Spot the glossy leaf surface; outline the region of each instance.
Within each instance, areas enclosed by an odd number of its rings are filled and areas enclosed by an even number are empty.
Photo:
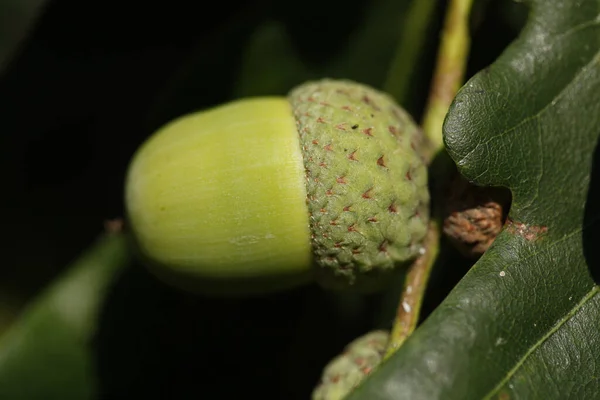
[[[444,132],[447,149],[463,175],[479,185],[506,186],[512,191],[513,201],[507,225],[491,247],[444,301],[397,353],[352,394],[348,399],[466,399],[499,398],[591,399],[600,397],[600,297],[597,282],[600,264],[598,256],[600,203],[600,165],[597,142],[600,131],[600,2],[594,0],[578,1],[537,1],[528,2],[531,9],[528,23],[521,35],[498,60],[471,79],[458,94],[445,121]]]

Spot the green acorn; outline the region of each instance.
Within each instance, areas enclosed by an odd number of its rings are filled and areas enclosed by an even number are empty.
[[[155,273],[176,285],[194,290],[224,294],[247,294],[286,289],[316,278],[323,287],[368,292],[383,288],[393,270],[415,258],[420,252],[429,217],[429,198],[426,166],[420,154],[422,136],[412,119],[389,96],[362,84],[326,79],[297,86],[287,97],[259,97],[240,100],[182,117],[166,125],[144,143],[133,158],[127,175],[125,197],[128,225],[140,254]]]
[[[354,340],[345,348],[343,353],[331,360],[324,369],[319,383],[312,394],[312,400],[341,400],[357,386],[361,383],[364,378],[368,375],[379,365],[383,358],[389,337],[388,331],[377,330],[368,333]]]

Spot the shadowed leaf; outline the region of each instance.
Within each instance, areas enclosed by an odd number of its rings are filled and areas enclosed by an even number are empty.
[[[92,340],[96,331],[97,319],[105,294],[114,277],[128,262],[129,256],[123,236],[110,234],[99,238],[97,242],[27,307],[21,316],[0,339],[0,399],[93,399],[96,388],[96,375],[92,347]]]

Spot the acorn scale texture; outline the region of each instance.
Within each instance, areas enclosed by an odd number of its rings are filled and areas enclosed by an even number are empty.
[[[383,357],[387,343],[389,339],[389,332],[381,330],[377,330],[368,333],[356,339],[346,346],[343,353],[331,360],[324,369],[319,383],[312,393],[312,400],[341,400],[357,386],[361,383],[363,379],[373,371],[380,363]]]
[[[429,218],[429,196],[426,164],[421,156],[422,134],[410,116],[387,95],[368,86],[349,81],[325,79],[306,83],[294,89],[289,95],[298,130],[306,175],[307,197],[314,260],[318,267],[317,279],[322,286],[335,289],[352,286],[365,291],[378,290],[397,266],[415,258],[421,249]]]
[[[505,189],[498,187],[481,187],[470,183],[462,175],[458,174],[449,183],[444,210],[443,232],[449,238],[451,243],[465,256],[471,258],[478,258],[489,248],[505,224],[508,206],[510,205],[510,193]]]

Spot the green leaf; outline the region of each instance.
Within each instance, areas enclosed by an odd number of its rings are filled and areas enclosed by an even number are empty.
[[[96,374],[91,341],[96,331],[97,319],[104,297],[115,276],[128,262],[129,254],[123,234],[108,234],[103,236],[60,277],[28,306],[21,316],[0,338],[0,399],[89,399],[95,396]]]
[[[293,48],[292,44],[283,24],[277,21],[268,21],[257,27],[243,53],[240,71],[237,80],[232,97],[239,98],[250,96],[269,95],[285,95],[289,89],[298,83],[313,77],[307,65],[305,65]]]
[[[399,42],[403,40],[409,0],[378,0],[371,2],[364,0],[350,0],[342,3],[307,0],[299,8],[281,7],[276,4],[255,15],[237,17],[236,23],[225,26],[211,37],[210,44],[203,44],[194,50],[183,68],[169,83],[152,113],[150,127],[154,129],[171,119],[187,112],[216,105],[224,101],[247,96],[268,95],[285,95],[295,86],[307,80],[325,77],[350,79],[382,88]],[[418,52],[402,50],[407,59],[403,60],[402,71],[411,74],[416,86],[408,88],[412,105],[422,102],[428,93],[416,82],[416,78],[425,78],[419,72],[419,62],[428,51],[434,55],[436,48],[422,45]],[[419,32],[412,32],[409,40],[425,44],[425,37],[432,34],[431,21],[435,13],[429,12],[411,24]],[[395,60],[395,66],[400,65],[402,60]]]
[[[513,200],[507,225],[492,246],[400,350],[347,399],[477,399],[486,398],[585,399],[600,398],[600,294],[596,282],[599,276],[600,158],[597,141],[600,133],[600,0],[531,0],[529,21],[520,36],[495,63],[472,78],[457,95],[444,124],[445,141],[449,153],[463,175],[480,185],[505,186],[512,190]]]
[[[32,29],[38,17],[42,12],[47,0],[5,0],[0,3],[0,73],[4,70],[13,57],[19,46],[28,35]]]
[[[332,32],[328,25],[319,26],[313,23],[311,30],[293,28],[315,15],[312,9],[307,3],[301,10],[294,10],[294,17],[282,16],[285,21],[277,20],[269,20],[258,26],[248,42],[241,64],[237,82],[237,89],[232,97],[239,97],[252,95],[285,94],[294,86],[300,84],[306,80],[326,77],[351,79],[377,87],[382,88],[395,51],[402,38],[409,1],[377,0],[360,12],[365,3],[359,0],[345,6],[357,9],[355,19],[348,23],[340,22],[337,6],[331,5],[319,11],[323,20],[336,20],[336,29],[346,30],[346,35],[342,37],[339,32]],[[428,0],[426,4],[426,13],[410,25],[414,28],[409,42],[422,43],[430,25],[432,2]],[[409,75],[416,70],[416,61],[421,55],[421,51],[406,51],[402,48],[404,60],[396,60],[396,66]],[[327,35],[336,37],[336,39],[315,40],[320,36]],[[309,0],[320,4],[320,0]]]

